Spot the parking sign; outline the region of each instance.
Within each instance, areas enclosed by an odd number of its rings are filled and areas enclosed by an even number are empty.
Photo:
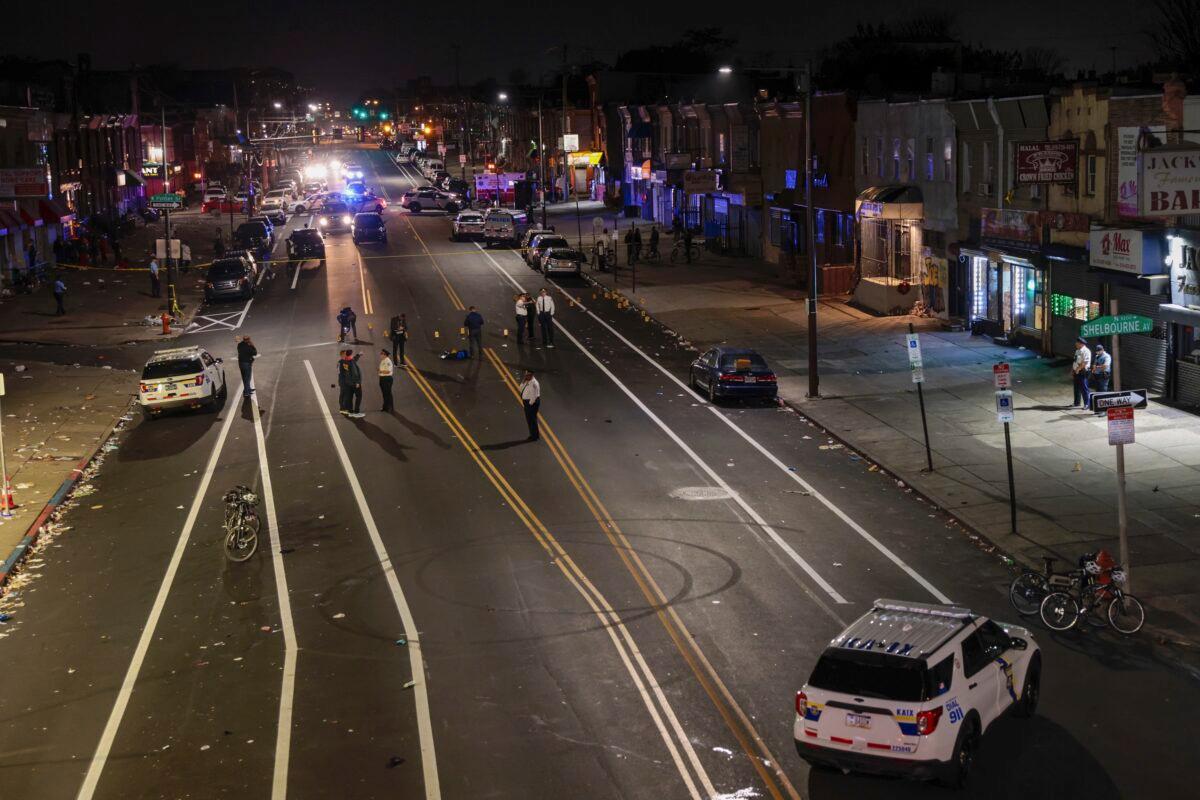
[[[1013,403],[1013,393],[1008,390],[1000,390],[995,392],[997,416],[999,422],[1004,423],[1011,423],[1015,419]]]

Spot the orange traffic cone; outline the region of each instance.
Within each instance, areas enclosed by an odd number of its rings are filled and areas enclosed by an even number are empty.
[[[0,493],[0,515],[5,516],[11,516],[10,512],[18,507],[15,501],[12,490],[11,478],[6,475],[3,489]]]

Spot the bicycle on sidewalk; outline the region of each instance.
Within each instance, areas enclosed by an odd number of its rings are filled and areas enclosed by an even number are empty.
[[[1132,595],[1125,594],[1122,587],[1126,580],[1125,571],[1118,565],[1105,569],[1093,559],[1086,562],[1083,569],[1074,573],[1071,588],[1051,592],[1041,602],[1039,612],[1042,621],[1050,629],[1062,632],[1075,627],[1081,619],[1087,619],[1092,625],[1103,626],[1106,622],[1115,630],[1126,635],[1136,634],[1145,623],[1145,611],[1140,601]]]
[[[257,548],[261,519],[257,512],[258,497],[247,486],[239,485],[224,494],[225,512],[224,524],[225,536],[224,545],[226,557],[232,562],[244,562],[252,556]]]
[[[1022,616],[1032,616],[1038,614],[1043,600],[1053,591],[1070,588],[1072,581],[1073,571],[1060,572],[1054,570],[1054,565],[1058,558],[1043,556],[1044,568],[1042,572],[1027,568],[1011,582],[1009,590],[1009,599],[1015,610]]]
[[[686,261],[690,263],[699,259],[701,251],[700,246],[693,240],[690,247],[685,247],[684,241],[681,239],[674,243],[669,257],[670,263],[677,263],[677,261]]]

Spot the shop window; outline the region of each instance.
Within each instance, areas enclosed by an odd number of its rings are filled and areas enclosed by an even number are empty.
[[[814,231],[815,239],[817,244],[824,244],[826,237],[826,228],[825,224],[826,216],[826,211],[818,208],[815,212]]]
[[[769,229],[770,241],[773,246],[782,247],[789,244],[786,240],[794,229],[791,224],[791,216],[789,211],[782,209],[770,208]]]
[[[1200,364],[1200,337],[1197,336],[1196,328],[1192,326],[1180,326],[1179,348],[1180,359],[1194,364]]]
[[[971,297],[970,314],[971,318],[994,318],[989,312],[988,271],[988,260],[983,257],[976,256],[970,258],[971,282]]]
[[[869,164],[870,160],[869,151],[869,142],[868,138],[864,136],[862,140],[861,151],[861,172],[863,176],[869,176]]]
[[[934,181],[935,166],[933,137],[926,137],[925,164],[925,181]]]
[[[972,193],[971,180],[970,143],[964,141],[960,147],[960,159],[961,165],[960,169],[961,179],[961,193],[968,194]]]
[[[884,174],[884,140],[879,136],[876,140],[876,173],[878,177],[883,178]]]
[[[1045,272],[1031,267],[1013,265],[1012,319],[1015,326],[1038,330],[1044,329],[1045,324],[1043,307]]]
[[[1087,155],[1086,159],[1084,181],[1085,181],[1084,192],[1086,196],[1094,196],[1096,192],[1097,157],[1094,155]]]
[[[892,155],[892,179],[896,182],[900,182],[900,158],[901,142],[898,138],[893,140]]]
[[[1076,298],[1068,295],[1058,294],[1051,294],[1050,302],[1052,315],[1066,317],[1085,322],[1100,317],[1100,303],[1082,298]]]
[[[947,136],[944,141],[943,150],[943,171],[942,180],[948,182],[953,181],[953,138]]]

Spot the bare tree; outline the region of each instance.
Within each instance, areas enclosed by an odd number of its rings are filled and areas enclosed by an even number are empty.
[[[1158,53],[1159,58],[1173,66],[1195,72],[1200,65],[1200,0],[1154,0],[1154,5],[1159,17],[1155,25],[1147,32]]]
[[[1020,56],[1021,69],[1026,72],[1047,77],[1054,77],[1062,74],[1066,64],[1065,60],[1059,53],[1052,49],[1038,46],[1031,46],[1024,49]]]

